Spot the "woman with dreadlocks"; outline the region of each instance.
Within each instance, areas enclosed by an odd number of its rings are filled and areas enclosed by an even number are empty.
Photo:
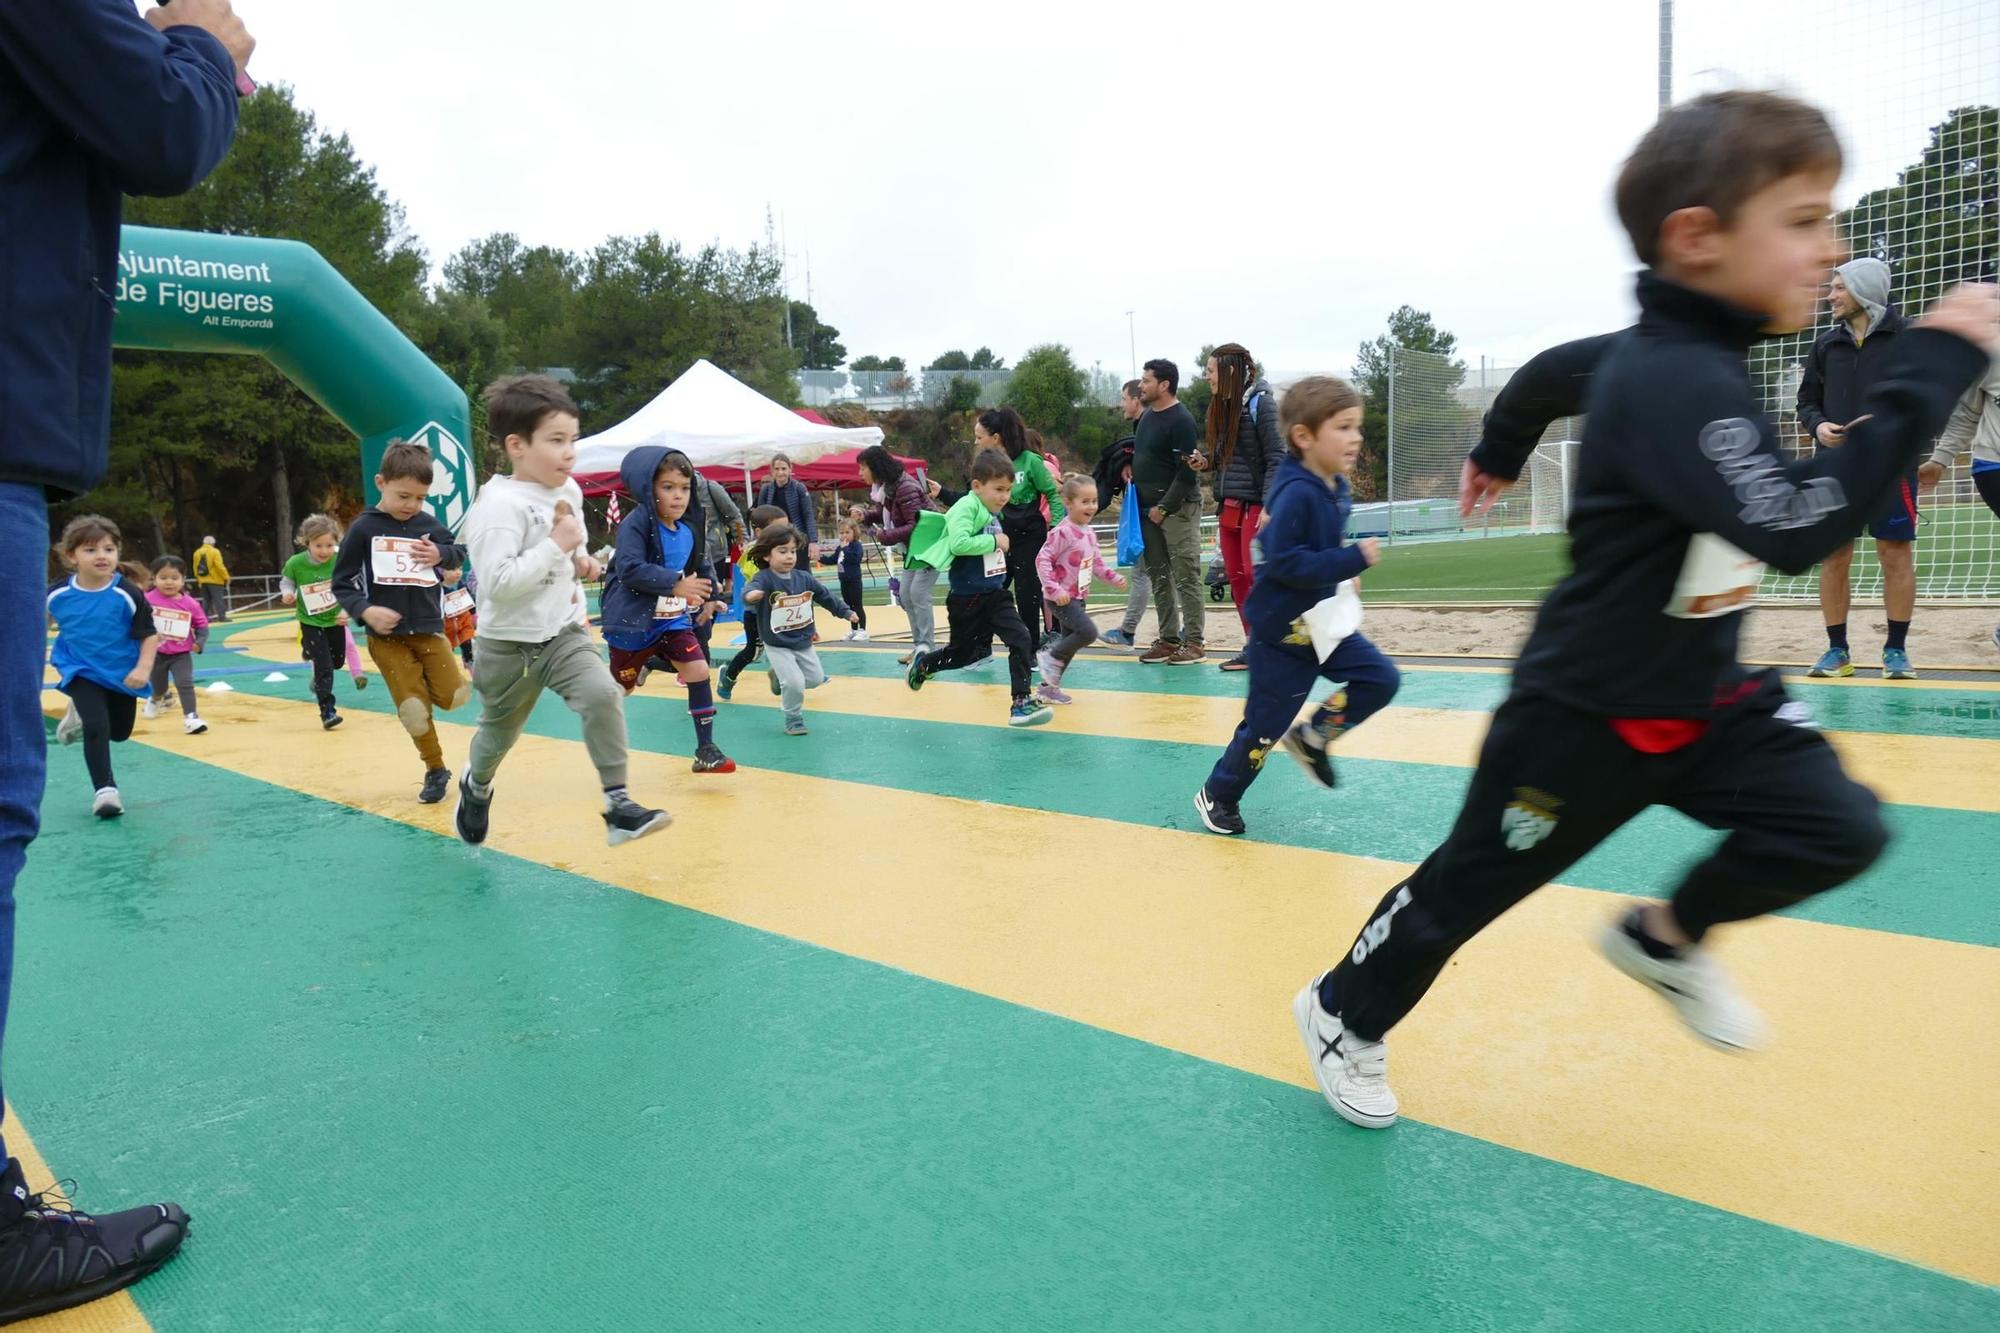
[[[1226,343],[1214,348],[1207,360],[1205,376],[1211,387],[1201,465],[1212,474],[1219,511],[1219,544],[1233,603],[1241,619],[1254,577],[1252,543],[1265,522],[1265,502],[1286,452],[1279,433],[1277,396],[1259,375],[1252,353],[1238,343]],[[1219,665],[1224,672],[1248,670],[1247,653],[1240,651]]]

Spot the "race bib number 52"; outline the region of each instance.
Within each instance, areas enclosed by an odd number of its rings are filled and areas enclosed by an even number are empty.
[[[374,582],[382,584],[417,586],[434,586],[439,582],[435,570],[418,564],[414,555],[422,543],[414,539],[377,536],[371,540],[371,573]]]

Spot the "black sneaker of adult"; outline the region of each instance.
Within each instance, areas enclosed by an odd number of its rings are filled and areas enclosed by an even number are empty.
[[[19,1162],[10,1159],[0,1179],[0,1324],[72,1308],[128,1287],[159,1268],[177,1251],[189,1230],[188,1214],[175,1203],[157,1203],[100,1216],[75,1212],[54,1192],[29,1194]]]

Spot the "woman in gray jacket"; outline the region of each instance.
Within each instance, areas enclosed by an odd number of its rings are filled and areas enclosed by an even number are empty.
[[[1251,546],[1263,525],[1264,503],[1286,453],[1280,436],[1278,400],[1267,381],[1257,376],[1255,359],[1241,344],[1225,343],[1215,348],[1208,359],[1205,376],[1212,390],[1206,421],[1205,441],[1196,467],[1210,472],[1219,509],[1219,544],[1233,602],[1240,618],[1255,577]],[[1241,651],[1219,665],[1224,672],[1248,670],[1247,657]]]

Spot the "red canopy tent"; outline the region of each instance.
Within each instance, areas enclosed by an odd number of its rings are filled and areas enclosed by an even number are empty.
[[[854,489],[866,489],[870,484],[860,471],[857,460],[861,450],[851,449],[792,466],[792,475],[811,491]],[[745,476],[744,470],[724,465],[698,469],[706,476],[734,489],[743,488]],[[749,484],[753,492],[769,479],[771,469],[767,465],[751,470]],[[928,467],[921,459],[896,456],[907,472],[920,473]]]

